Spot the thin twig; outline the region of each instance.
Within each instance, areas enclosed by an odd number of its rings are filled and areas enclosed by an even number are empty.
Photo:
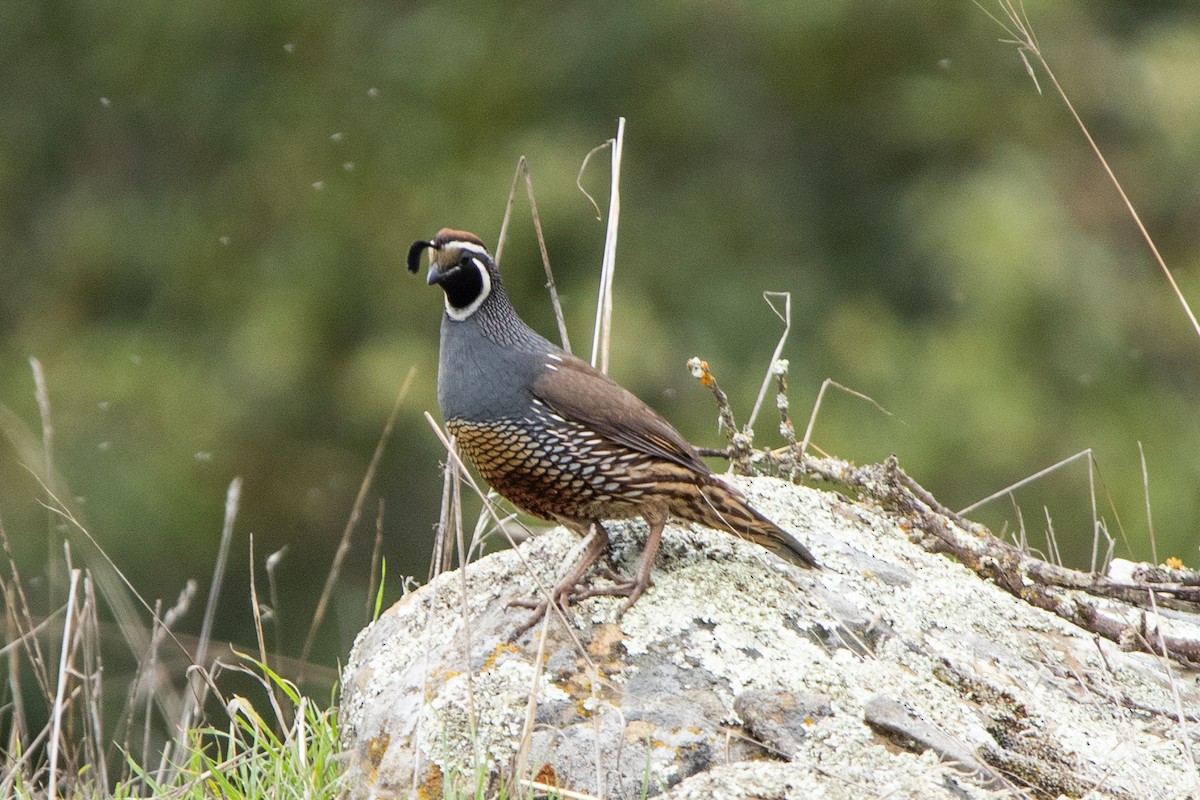
[[[406,398],[416,372],[415,365],[410,368],[403,381],[363,479],[337,548],[302,649],[300,659],[302,664],[297,683],[303,683],[306,672],[304,665],[308,662],[318,629],[324,617],[345,557],[349,550],[351,535],[358,522],[366,496],[372,485],[385,446],[388,441],[402,405]]]
[[[571,347],[564,315],[551,266],[544,235],[537,208],[528,165],[522,156],[522,161],[525,165],[525,175],[527,194],[539,249],[547,281],[545,286],[549,292],[559,331],[563,350],[570,353]]]
[[[526,709],[526,713],[519,742],[514,774],[519,778],[525,774],[536,717],[536,713],[544,665],[544,658],[546,643],[548,638],[550,615],[546,614],[543,618],[538,640],[538,647],[534,662],[534,673],[531,679],[531,684]]]
[[[569,337],[561,304],[553,274],[533,190],[530,170],[526,156],[519,157],[502,222],[495,253],[495,262],[499,267],[507,237],[507,233],[515,200],[515,196],[520,177],[524,175],[531,214],[547,280],[546,287],[549,291],[559,330],[563,350],[570,353],[571,349]]]
[[[1092,459],[1092,450],[1088,448],[1064,459],[1031,475],[1024,478],[1019,481],[955,512],[960,516],[964,516],[976,509],[994,500],[1031,483],[1069,464],[1082,458]]]
[[[55,485],[53,466],[54,434],[47,383],[43,366],[38,358],[30,355],[29,362],[34,381],[34,392],[40,418],[43,467],[42,479],[46,485]],[[62,537],[57,533],[55,516],[52,511],[47,510],[47,579],[50,596],[55,597],[60,596],[63,580],[59,558]],[[50,664],[58,654],[54,652],[54,645],[51,641],[48,645]]]
[[[1028,532],[1024,522],[1023,513],[1021,508],[1014,495],[1009,494],[1010,500],[1017,519],[1018,529],[1018,534],[1015,538],[1018,549],[1025,555],[1032,555],[1031,549],[1028,543]]]
[[[830,379],[826,379],[822,383],[815,402],[802,440],[796,458],[803,458],[807,452],[816,420],[820,410],[826,390],[832,386],[850,395],[869,402],[878,410],[890,417],[895,417],[895,415],[875,400],[867,395],[850,388]]]
[[[11,719],[4,739],[0,744],[4,754],[3,763],[7,770],[0,770],[5,775],[0,781],[0,796],[10,797],[8,786],[13,780],[14,769],[11,754],[23,751],[27,752],[28,727],[27,716],[24,705],[19,670],[20,665],[16,644],[17,637],[32,634],[18,634],[19,626],[15,615],[12,611],[14,599],[14,595],[9,586],[3,586],[6,606],[5,623],[5,634],[13,646],[3,648],[9,652],[0,651],[0,658],[7,656],[8,662],[7,688],[13,698],[9,713]]]
[[[370,565],[368,590],[366,596],[366,614],[365,618],[367,622],[373,621],[378,583],[381,579],[380,570],[382,551],[384,507],[384,500],[380,497],[375,523],[375,536]]]
[[[780,432],[789,448],[793,451],[794,455],[798,457],[799,453],[795,432],[795,427],[789,416],[790,404],[788,393],[788,384],[787,377],[790,365],[788,359],[778,359],[772,368],[772,372],[777,384],[776,401],[776,406],[780,416]]]
[[[1053,564],[1060,567],[1064,566],[1057,540],[1056,534],[1048,507],[1043,505],[1043,509],[1047,528],[1046,533],[1048,550]]]
[[[749,460],[752,453],[752,434],[738,429],[726,394],[719,385],[707,362],[697,357],[692,357],[686,362],[691,375],[704,386],[712,391],[718,407],[718,427],[725,432],[728,443],[728,447],[724,454],[731,462],[731,466],[741,471],[747,471],[749,467]]]
[[[1000,5],[1013,27],[1007,25],[985,9],[978,0],[972,0],[986,15],[995,21],[1012,37],[1031,75],[1025,53],[1031,54],[1044,71],[1102,167],[1109,180],[1114,187],[1191,324],[1198,337],[1200,337],[1200,323],[1172,275],[1152,238],[1119,180],[1042,53],[1027,17],[1013,5],[1012,0],[1000,0]],[[1035,80],[1035,86],[1041,91]]]
[[[494,260],[497,265],[501,263],[503,253],[507,239],[508,228],[512,217],[518,185],[525,159],[523,155],[518,158],[517,165],[510,188],[494,253]]]
[[[158,597],[155,601],[151,643],[152,651],[139,659],[137,668],[129,685],[127,710],[125,750],[132,753],[130,740],[134,733],[134,723],[141,694],[140,687],[151,680],[150,676],[154,674],[152,670],[156,665],[156,647],[161,637],[157,634],[161,627],[159,620],[162,609],[162,600]],[[140,763],[147,764],[150,759],[150,740],[152,709],[151,696],[152,688],[147,687],[146,698],[143,708],[142,738]],[[144,784],[144,779],[138,775],[138,783]]]
[[[589,163],[592,156],[602,150],[612,147],[614,143],[614,139],[608,139],[593,148],[586,154],[582,160],[576,181],[576,185],[579,190],[587,199],[591,204],[595,211],[597,221],[603,221],[603,216],[598,204],[594,198],[584,187],[582,183],[582,177]]]
[[[1156,564],[1160,563],[1157,552],[1156,539],[1154,532],[1152,517],[1149,486],[1148,470],[1142,443],[1139,439],[1138,444],[1140,462],[1143,482],[1144,498],[1149,541],[1151,549],[1152,561]]]
[[[474,673],[471,662],[473,654],[468,575],[469,557],[464,533],[462,513],[461,478],[458,472],[454,470],[452,484],[452,519],[454,538],[459,556],[459,565],[460,599],[459,610],[461,618],[464,643],[464,669],[466,674],[468,718],[472,731],[478,731],[479,721],[476,708],[474,685]],[[476,749],[475,755],[475,764],[483,763],[482,753],[478,751],[479,739],[477,736],[472,739]],[[455,443],[452,437],[451,444]]]
[[[772,311],[784,324],[784,329],[778,340],[751,413],[746,425],[747,432],[751,434],[769,385],[774,375],[775,366],[779,360],[791,328],[791,292],[764,292],[763,297]],[[784,309],[782,314],[771,299],[782,298],[784,302]]]
[[[427,581],[431,581],[436,577],[451,568],[453,548],[453,540],[450,536],[452,492],[453,476],[456,468],[451,460],[447,459],[442,465],[442,475],[443,479],[441,501],[439,508],[439,517],[434,538],[433,553],[429,569]]]

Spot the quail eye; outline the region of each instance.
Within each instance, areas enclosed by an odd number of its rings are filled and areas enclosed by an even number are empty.
[[[463,254],[459,260],[459,266],[464,268],[469,266],[471,261],[471,256],[467,254]]]

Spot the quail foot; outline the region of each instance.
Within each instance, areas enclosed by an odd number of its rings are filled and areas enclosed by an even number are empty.
[[[428,284],[442,287],[446,307],[441,321],[438,396],[441,413],[458,446],[482,476],[500,494],[526,513],[564,525],[587,538],[583,553],[553,588],[549,600],[565,608],[571,601],[601,595],[625,597],[621,613],[631,607],[650,584],[653,565],[667,518],[674,517],[725,531],[755,543],[801,567],[819,566],[805,545],[752,508],[739,491],[716,476],[677,431],[663,417],[603,373],[548,341],[522,321],[508,299],[496,263],[475,234],[444,228],[431,240],[415,241],[408,252],[408,271],[417,273],[422,252],[429,250]],[[602,521],[641,516],[650,528],[641,560],[633,576],[608,585],[581,588],[588,571],[607,550],[609,539]],[[518,636],[539,620],[549,606],[542,600],[529,620],[517,632]]]

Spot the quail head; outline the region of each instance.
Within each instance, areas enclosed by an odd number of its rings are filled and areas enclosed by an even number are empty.
[[[438,395],[442,415],[460,450],[498,493],[529,514],[564,525],[589,538],[583,554],[553,589],[550,600],[565,607],[569,601],[597,595],[625,596],[622,612],[632,605],[650,584],[651,572],[665,522],[671,516],[722,530],[758,544],[796,565],[816,568],[817,561],[803,544],[751,507],[739,491],[713,474],[697,453],[666,420],[615,381],[542,337],[522,321],[508,299],[497,266],[481,240],[475,234],[444,228],[431,240],[415,241],[408,252],[408,269],[416,273],[422,251],[429,250],[428,284],[441,286],[446,298],[441,325]],[[650,527],[642,559],[633,577],[600,587],[580,588],[581,581],[609,544],[602,520],[642,517]],[[544,614],[547,604],[541,603],[525,629]]]

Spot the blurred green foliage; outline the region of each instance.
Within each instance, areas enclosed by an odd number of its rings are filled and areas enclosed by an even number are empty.
[[[877,399],[895,418],[844,394],[826,398],[814,439],[825,451],[863,462],[898,453],[903,466],[951,507],[961,507],[1089,446],[1100,462],[1099,504],[1124,556],[1150,557],[1138,444],[1145,446],[1158,552],[1197,565],[1200,345],[1122,205],[1044,74],[1034,83],[1001,29],[968,0],[721,3],[321,3],[310,0],[151,2],[8,0],[0,9],[0,398],[38,440],[40,425],[28,357],[45,365],[54,427],[53,460],[96,538],[147,597],[173,597],[189,576],[208,581],[220,529],[225,487],[236,474],[246,479],[221,637],[248,640],[247,533],[260,557],[288,545],[279,573],[285,651],[297,648],[376,441],[407,369],[418,371],[354,541],[319,659],[335,662],[367,615],[367,571],[379,507],[390,574],[426,575],[440,494],[440,448],[421,413],[434,410],[440,295],[401,269],[407,243],[447,225],[475,230],[494,246],[517,156],[526,155],[576,350],[587,355],[604,228],[574,184],[582,157],[627,117],[612,372],[701,444],[720,445],[711,400],[682,367],[690,355],[707,358],[745,419],[781,328],[760,293],[793,292],[792,415],[802,425],[822,380],[829,377]],[[1026,2],[1045,54],[1125,186],[1192,303],[1200,306],[1200,7],[1192,2]],[[1087,565],[1092,537],[1086,471],[1077,464],[1016,493],[1031,543],[1041,547],[1049,517],[1069,563]],[[0,516],[23,564],[41,564],[53,539],[28,464],[37,450],[0,452]],[[520,311],[548,336],[556,329],[523,196],[503,260]],[[1017,525],[1013,503],[1003,499],[976,515],[1001,530]],[[594,159],[583,181],[604,207],[608,180],[604,157]],[[769,402],[758,425],[759,444],[778,443]]]

